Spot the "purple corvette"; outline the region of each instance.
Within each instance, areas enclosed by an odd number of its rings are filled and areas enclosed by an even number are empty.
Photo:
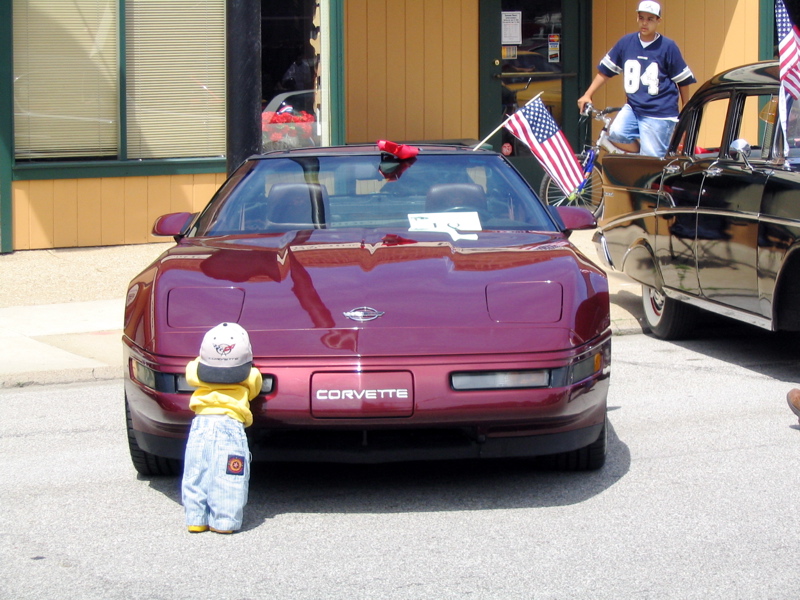
[[[158,218],[153,233],[176,238],[177,244],[131,281],[127,296],[123,339],[127,365],[125,387],[128,436],[134,466],[145,476],[178,473],[192,415],[183,369],[196,355],[205,332],[222,321],[237,322],[250,332],[256,366],[263,375],[262,393],[251,404],[255,423],[247,430],[254,460],[364,462],[470,458],[533,457],[561,469],[598,469],[606,456],[606,400],[610,375],[610,328],[608,288],[605,274],[568,242],[569,230],[594,228],[594,217],[584,209],[564,208],[550,213],[515,169],[498,153],[443,146],[395,147],[393,152],[366,145],[281,151],[251,158],[237,169],[200,214],[178,213]]]

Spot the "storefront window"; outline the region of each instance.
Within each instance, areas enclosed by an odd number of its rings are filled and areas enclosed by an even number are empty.
[[[262,0],[262,90],[263,94],[262,127],[262,146],[264,151],[289,148],[321,145],[323,136],[322,126],[324,121],[321,96],[321,66],[323,55],[321,27],[323,16],[321,4],[313,0],[301,0],[297,2],[286,2],[282,0]]]
[[[219,0],[13,0],[14,105],[15,157],[16,161],[217,157],[225,154],[225,1]],[[120,41],[119,30],[120,13],[125,17],[125,39]],[[125,73],[124,89],[119,74]]]
[[[14,81],[13,86],[16,159],[37,159],[91,157],[115,157],[118,152],[118,102],[119,96],[118,73],[117,2],[113,0],[13,0]]]
[[[112,160],[223,157],[226,149],[226,29],[225,0],[13,0],[14,104],[15,161]],[[326,0],[262,0],[262,139],[264,149],[317,145],[328,142],[322,71],[326,68],[322,34],[329,4]]]
[[[226,147],[225,14],[225,0],[126,0],[126,100],[127,158],[135,159],[224,156]]]

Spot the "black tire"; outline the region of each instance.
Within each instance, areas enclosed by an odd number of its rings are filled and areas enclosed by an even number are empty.
[[[683,339],[694,329],[697,319],[696,308],[668,297],[662,292],[648,286],[642,285],[642,303],[645,321],[652,334],[660,339],[669,340]]]
[[[572,451],[537,457],[536,466],[547,470],[570,471],[583,471],[598,470],[604,466],[607,454],[607,416],[597,440],[586,446]]]
[[[174,476],[181,474],[181,461],[154,455],[143,450],[139,447],[134,434],[131,415],[127,400],[126,399],[125,404],[126,422],[128,443],[132,462],[137,472],[144,476]]]
[[[540,196],[549,206],[578,206],[583,207],[591,211],[595,217],[599,217],[602,211],[603,199],[603,189],[601,169],[601,165],[595,164],[590,178],[585,185],[582,193],[570,201],[549,175],[545,174],[540,185]],[[582,163],[582,156],[577,159]]]

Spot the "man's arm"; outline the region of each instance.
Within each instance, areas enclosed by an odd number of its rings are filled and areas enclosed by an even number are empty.
[[[689,85],[684,85],[682,86],[678,86],[681,102],[681,107],[685,106],[688,101],[691,97],[691,93],[689,91]]]
[[[605,84],[610,78],[602,73],[598,73],[582,97],[577,100],[579,111],[582,113],[586,104],[591,103],[593,94]]]
[[[678,87],[681,103],[681,107],[685,106],[691,97],[688,86],[697,82],[689,66],[687,65],[677,44],[671,41],[667,51],[667,63],[666,70],[669,77]]]

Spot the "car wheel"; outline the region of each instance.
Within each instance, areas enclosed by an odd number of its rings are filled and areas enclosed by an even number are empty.
[[[696,320],[694,307],[668,297],[659,290],[643,285],[642,290],[642,303],[645,320],[653,335],[661,339],[670,340],[680,339],[686,336],[694,326]]]
[[[125,404],[127,435],[130,453],[133,464],[137,472],[145,476],[172,476],[180,474],[181,470],[181,466],[180,461],[173,459],[156,456],[141,449],[138,444],[134,434],[131,415],[127,400],[126,399]]]
[[[550,470],[569,471],[579,471],[598,470],[604,466],[607,453],[607,416],[597,440],[586,446],[572,451],[556,454],[537,457],[536,463],[538,467]]]

